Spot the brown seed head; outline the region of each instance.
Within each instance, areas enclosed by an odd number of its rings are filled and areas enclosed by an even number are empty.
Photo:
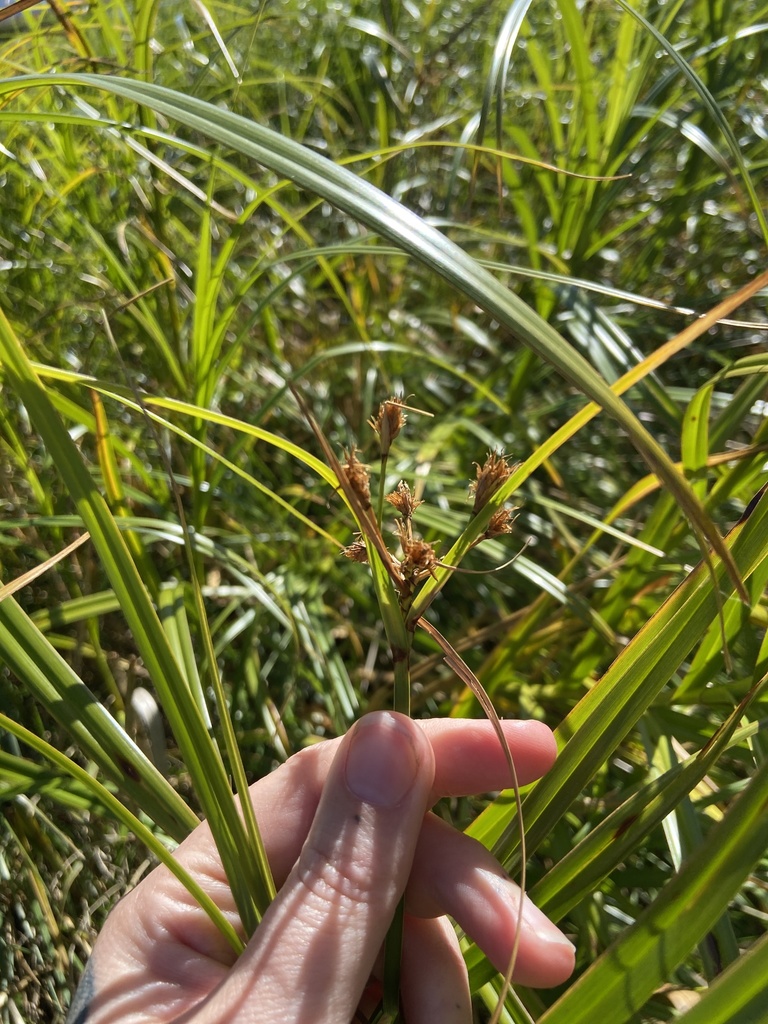
[[[485,538],[490,538],[512,532],[512,526],[516,518],[515,514],[517,507],[511,508],[501,508],[495,511],[492,515],[484,535]]]
[[[479,513],[513,472],[503,452],[489,452],[485,462],[482,467],[476,463],[476,480],[470,484],[470,492],[475,498],[472,512],[473,516]]]
[[[405,520],[411,519],[415,509],[421,505],[424,501],[414,499],[407,484],[403,481],[400,481],[396,490],[386,496],[386,501],[390,503]]]
[[[400,563],[400,572],[404,580],[416,582],[427,574],[433,575],[437,561],[437,557],[433,545],[421,539],[409,536],[408,526],[400,519],[396,524],[396,530],[403,552],[403,557]]]
[[[402,399],[394,396],[380,404],[377,416],[368,421],[373,430],[379,435],[382,455],[388,454],[392,443],[397,437],[405,423],[406,419],[403,409]]]
[[[353,447],[345,456],[345,464],[341,467],[351,488],[356,494],[365,510],[371,507],[371,501],[369,479],[370,475],[368,467],[358,460],[356,451]]]
[[[368,563],[368,553],[365,543],[361,540],[357,540],[343,549],[342,554],[351,559],[357,562],[364,563]]]

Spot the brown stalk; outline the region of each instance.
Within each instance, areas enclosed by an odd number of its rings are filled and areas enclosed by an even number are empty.
[[[526,853],[523,820],[522,803],[519,790],[519,783],[513,756],[501,726],[499,717],[487,693],[480,682],[455,649],[436,627],[422,617],[418,621],[418,625],[437,642],[443,653],[443,659],[465,685],[471,689],[491,723],[502,747],[510,773],[520,827],[521,867],[520,874],[520,900],[518,910],[516,932],[511,955],[497,1005],[489,1024],[497,1024],[510,987],[518,952],[522,929],[523,901],[525,897],[526,881]]]
[[[0,601],[22,589],[64,558],[73,551],[90,539],[90,534],[86,531],[64,548],[37,566],[1,587],[0,588]]]

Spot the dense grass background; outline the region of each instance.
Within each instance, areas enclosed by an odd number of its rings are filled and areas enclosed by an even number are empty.
[[[1,583],[23,582],[0,606],[0,711],[98,776],[170,846],[222,793],[202,787],[194,737],[210,733],[224,748],[220,679],[248,779],[257,778],[302,745],[343,732],[361,713],[393,702],[386,582],[338,554],[356,529],[290,386],[302,394],[336,451],[356,444],[377,478],[382,464],[368,420],[393,393],[415,407],[386,464],[387,490],[404,478],[422,499],[415,526],[452,563],[472,527],[467,486],[490,449],[522,463],[496,501],[520,506],[512,537],[482,542],[461,561],[480,575],[426,579],[420,601],[479,678],[502,716],[539,717],[558,729],[563,751],[557,770],[525,798],[532,894],[578,943],[578,977],[560,993],[517,992],[503,1020],[648,1022],[684,1016],[688,1023],[751,1020],[768,980],[765,697],[768,548],[765,500],[750,505],[766,478],[765,187],[768,8],[754,1],[637,3],[645,24],[619,4],[429,3],[111,3],[34,10],[0,27],[0,374]],[[17,730],[0,732],[0,1020],[59,1021],[104,914],[152,863],[145,847],[99,796],[30,747]],[[430,638],[416,631],[409,676],[412,714],[481,714]],[[518,869],[519,848],[512,802],[455,801],[442,809]],[[691,521],[724,534],[747,589],[741,602],[718,560],[707,569]],[[480,1021],[495,1003],[498,979],[468,947]],[[709,322],[697,318],[752,281],[758,290]],[[22,580],[83,532],[93,537],[33,580]],[[624,397],[616,412],[583,414],[587,395],[610,407],[607,383]],[[165,712],[160,740],[143,725],[154,694]],[[128,750],[121,729],[137,736],[162,774]],[[531,539],[512,567],[491,572]],[[341,178],[319,156],[355,174]]]

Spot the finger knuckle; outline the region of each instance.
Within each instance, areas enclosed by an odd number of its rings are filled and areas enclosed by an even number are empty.
[[[303,849],[297,868],[298,880],[314,903],[323,905],[367,906],[376,900],[371,883],[370,863],[360,858],[341,858],[335,850],[326,848],[321,844],[308,842]]]

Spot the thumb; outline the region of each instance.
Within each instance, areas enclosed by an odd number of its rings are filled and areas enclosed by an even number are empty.
[[[272,1024],[350,1024],[409,875],[434,776],[433,750],[420,729],[405,716],[382,711],[365,717],[352,728],[340,746],[328,776],[313,824],[296,865],[228,978],[201,1010],[199,1021]]]

